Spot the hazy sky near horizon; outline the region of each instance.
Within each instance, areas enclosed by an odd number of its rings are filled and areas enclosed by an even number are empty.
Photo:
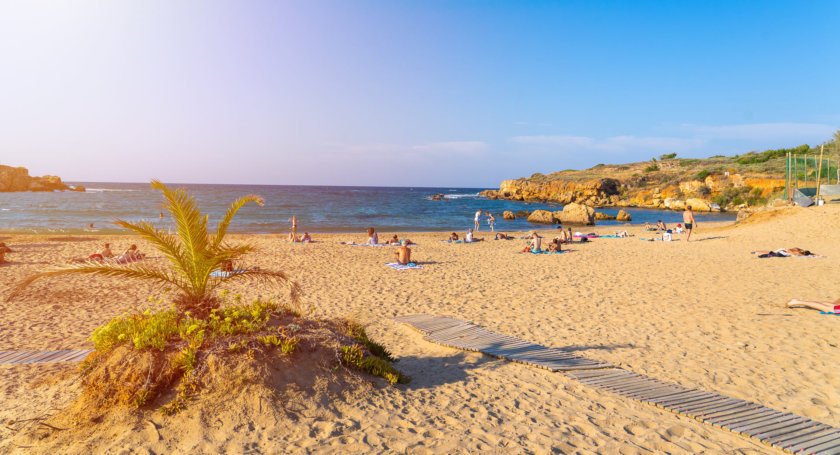
[[[56,174],[69,181],[146,181],[154,177],[167,182],[346,185],[495,187],[502,179],[606,163],[640,161],[675,151],[680,157],[702,157],[824,142],[840,127],[839,1],[670,2],[544,1],[535,2],[473,1],[67,1],[0,0],[0,164],[28,167],[33,175]]]

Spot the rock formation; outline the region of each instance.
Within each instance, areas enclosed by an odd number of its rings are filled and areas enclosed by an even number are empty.
[[[75,187],[71,187],[63,183],[59,177],[47,175],[40,177],[32,177],[26,168],[0,165],[0,192],[42,191],[62,191],[66,190],[85,191],[84,187],[79,186]]]
[[[616,220],[622,222],[628,222],[632,220],[632,219],[631,215],[627,212],[625,210],[621,209],[616,216]]]

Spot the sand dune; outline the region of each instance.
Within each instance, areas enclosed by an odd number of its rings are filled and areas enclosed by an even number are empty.
[[[369,333],[400,357],[399,368],[415,379],[408,386],[373,388],[320,413],[308,412],[291,421],[227,416],[206,430],[185,428],[175,420],[150,413],[148,422],[116,429],[113,436],[80,441],[66,453],[115,452],[128,447],[161,453],[194,451],[244,453],[311,452],[506,453],[773,453],[767,446],[707,425],[581,385],[557,374],[424,342],[420,334],[391,320],[395,316],[425,312],[467,319],[492,330],[608,362],[659,379],[729,395],[840,426],[840,343],[837,339],[839,317],[783,307],[791,297],[816,300],[840,298],[836,281],[840,267],[840,206],[781,209],[737,225],[701,223],[694,242],[641,242],[645,234],[637,225],[628,230],[637,237],[618,239],[605,238],[571,246],[569,255],[517,254],[524,241],[489,241],[466,245],[443,244],[444,234],[412,234],[414,254],[424,270],[394,271],[383,264],[393,259],[392,247],[349,247],[338,243],[345,240],[365,241],[361,234],[319,236],[315,245],[286,244],[280,236],[246,236],[262,249],[253,256],[253,265],[285,270],[304,287],[303,302],[313,316],[353,316],[369,324]],[[0,303],[0,350],[85,348],[90,331],[121,312],[145,308],[154,290],[150,285],[102,278],[64,277],[36,283],[17,300]],[[0,420],[28,419],[48,414],[68,403],[78,393],[69,364],[0,366]],[[0,295],[4,296],[15,281],[66,258],[88,254],[108,240],[120,249],[135,241],[146,252],[150,246],[129,237],[59,239],[42,236],[6,236],[3,240],[16,251],[0,269]],[[749,252],[793,246],[809,249],[828,258],[758,258]],[[46,451],[46,447],[20,448],[12,444],[13,431],[0,425],[0,452]],[[272,294],[243,284],[230,288],[249,297]],[[594,228],[597,232],[610,233],[614,228]]]

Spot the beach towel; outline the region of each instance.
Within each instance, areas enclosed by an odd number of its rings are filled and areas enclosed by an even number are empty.
[[[144,259],[144,255],[139,257],[132,258],[122,257],[116,257],[108,258],[103,260],[104,263],[110,263],[125,264],[142,260]]]
[[[390,246],[390,244],[386,243],[381,243],[373,244],[365,243],[361,244],[351,243],[347,242],[349,243],[345,243],[345,245],[354,246],[381,246],[379,247],[386,246]]]
[[[386,265],[394,269],[399,270],[422,269],[423,267],[418,265],[415,263],[410,263],[403,265],[404,264],[394,263],[386,263]]]
[[[233,275],[240,274],[246,271],[248,269],[235,269],[237,270],[229,271],[215,271],[210,273],[210,276],[217,277],[229,277]]]
[[[543,250],[537,252],[531,251],[528,253],[535,254],[557,254],[570,252],[568,250],[554,251]]]
[[[840,312],[834,313],[836,312],[826,312],[822,311],[818,314],[829,315],[831,315],[840,316]]]

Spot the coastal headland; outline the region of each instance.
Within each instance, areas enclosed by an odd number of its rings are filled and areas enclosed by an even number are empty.
[[[836,300],[836,272],[840,258],[840,230],[827,228],[840,223],[840,205],[811,208],[789,207],[763,211],[742,222],[700,223],[690,242],[641,241],[652,236],[638,225],[627,226],[630,238],[600,238],[568,246],[569,253],[557,255],[522,254],[524,232],[511,233],[518,239],[493,241],[482,225],[483,243],[454,245],[441,242],[446,233],[411,233],[413,257],[424,269],[401,271],[384,266],[393,259],[393,247],[348,247],[343,240],[365,241],[363,233],[316,235],[314,244],[288,244],[281,235],[232,235],[233,242],[246,240],[260,248],[247,265],[283,269],[303,288],[302,303],[312,318],[352,317],[366,324],[371,337],[387,346],[399,360],[397,367],[414,379],[408,384],[388,387],[377,382],[344,391],[327,400],[323,395],[245,395],[233,389],[225,401],[196,404],[177,416],[164,416],[152,410],[127,409],[62,428],[49,419],[79,396],[78,364],[56,363],[0,366],[0,443],[0,453],[116,453],[125,448],[144,453],[360,453],[553,453],[777,453],[759,442],[657,408],[588,387],[556,373],[426,342],[419,333],[393,320],[396,316],[427,313],[466,319],[494,331],[616,365],[664,381],[724,394],[840,427],[838,318],[811,310],[784,308],[789,299]],[[37,282],[12,302],[0,301],[0,322],[4,326],[3,350],[90,349],[87,339],[96,327],[125,312],[157,307],[148,297],[159,293],[153,285],[104,277],[66,276]],[[89,254],[110,241],[116,251],[136,242],[152,264],[165,261],[148,243],[134,237],[103,235],[69,236],[5,235],[1,238],[13,251],[0,268],[0,295],[4,296],[18,280],[71,258]],[[757,258],[752,251],[798,246],[827,258]],[[243,281],[229,289],[249,300],[271,292]],[[617,226],[594,226],[583,231],[611,234]],[[26,436],[38,427],[43,439]],[[555,229],[538,231],[549,240]]]
[[[565,170],[544,175],[538,172],[527,178],[504,180],[498,189],[481,192],[486,197],[521,201],[552,202],[563,204],[576,203],[596,207],[634,207],[677,210],[682,210],[690,204],[696,212],[729,211],[761,206],[780,196],[785,187],[785,155],[789,152],[805,154],[812,151],[807,145],[793,149],[768,150],[760,153],[754,152],[732,157],[719,156],[705,159],[690,159],[676,158],[676,154],[663,155],[650,161],[616,165],[599,164],[586,170]]]

